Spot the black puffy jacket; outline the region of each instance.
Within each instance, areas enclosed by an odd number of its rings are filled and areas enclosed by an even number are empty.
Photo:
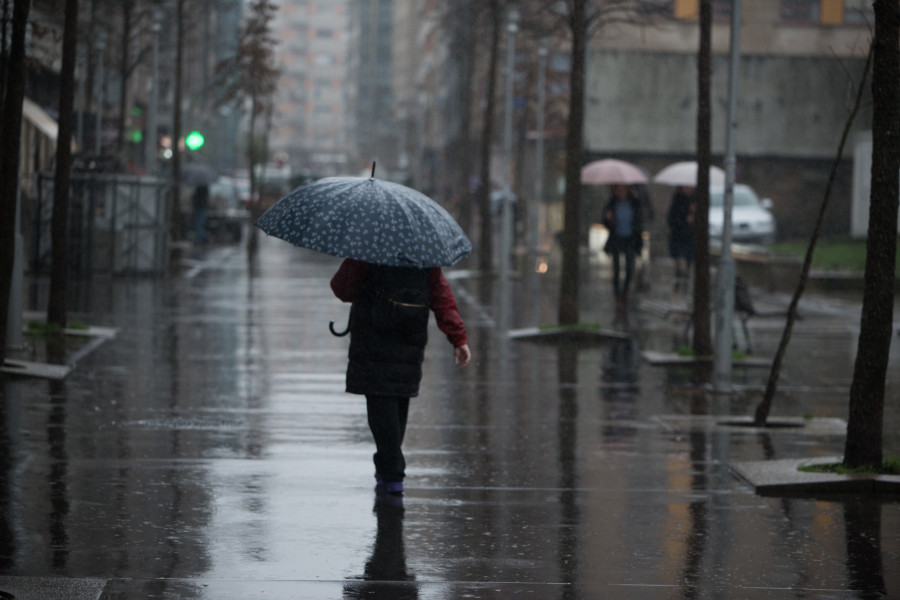
[[[427,338],[427,327],[429,315],[429,269],[370,265],[363,284],[351,308],[350,317],[351,338],[345,390],[349,393],[409,397],[417,396],[422,375],[422,366]]]

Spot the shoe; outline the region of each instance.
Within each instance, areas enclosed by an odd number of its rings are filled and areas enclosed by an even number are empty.
[[[376,485],[376,493],[379,494],[402,495],[404,491],[403,482],[378,482]]]

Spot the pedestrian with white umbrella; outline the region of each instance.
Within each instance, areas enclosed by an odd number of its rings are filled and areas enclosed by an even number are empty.
[[[374,454],[376,493],[403,494],[406,462],[401,447],[405,435],[410,399],[418,395],[426,344],[429,314],[433,312],[438,326],[454,348],[454,360],[461,369],[472,360],[465,329],[455,299],[441,268],[455,263],[471,251],[471,244],[452,217],[430,198],[403,185],[374,179],[374,163],[371,177],[331,177],[302,186],[275,203],[256,223],[263,231],[292,243],[346,259],[330,283],[337,298],[352,303],[348,330],[339,334],[330,324],[334,335],[351,334],[346,382],[347,393],[366,395],[368,422],[377,448]]]
[[[674,186],[675,190],[667,214],[667,224],[669,228],[669,253],[675,264],[675,274],[674,289],[675,293],[687,291],[690,272],[694,256],[695,221],[696,205],[695,195],[697,182],[698,166],[697,161],[684,161],[667,166],[654,176],[654,182]],[[709,175],[711,185],[721,185],[724,180],[724,170],[711,165]]]

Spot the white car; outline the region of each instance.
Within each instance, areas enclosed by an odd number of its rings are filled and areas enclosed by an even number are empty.
[[[736,243],[747,243],[770,244],[775,241],[777,230],[775,220],[771,212],[772,202],[768,199],[760,200],[754,190],[746,184],[735,184],[732,211],[732,241]],[[724,186],[710,186],[709,231],[710,241],[720,245],[724,220],[723,210]]]

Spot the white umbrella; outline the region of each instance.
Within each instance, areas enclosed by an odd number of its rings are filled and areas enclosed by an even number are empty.
[[[666,167],[656,174],[653,180],[656,183],[674,186],[683,186],[696,187],[697,183],[698,165],[696,161],[685,161],[672,164]],[[725,173],[721,168],[711,165],[709,172],[709,181],[710,185],[720,186],[725,184]]]
[[[623,184],[627,185],[647,183],[648,179],[638,167],[630,163],[615,159],[605,159],[592,162],[581,168],[581,184],[606,185]]]

